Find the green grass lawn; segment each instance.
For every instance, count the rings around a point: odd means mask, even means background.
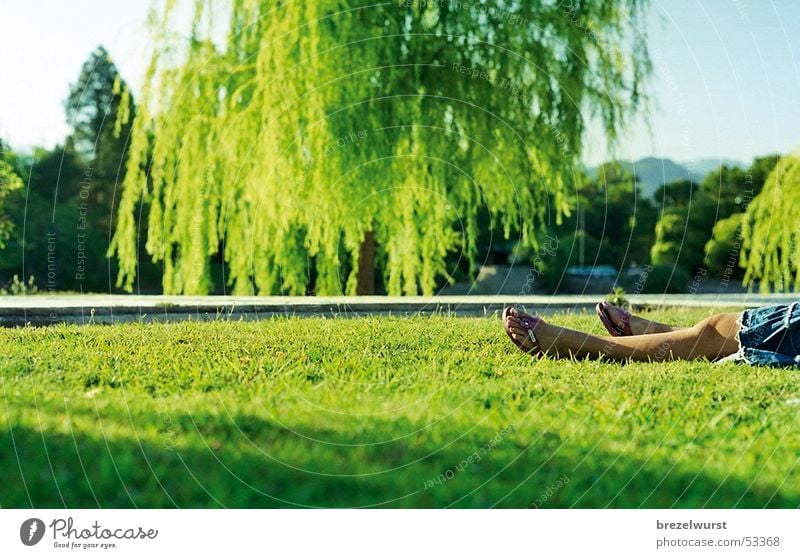
[[[276,506],[519,507],[795,507],[800,505],[800,375],[795,371],[683,362],[624,365],[591,361],[535,360],[516,351],[503,332],[498,318],[428,317],[302,318],[261,321],[0,329],[0,464],[3,474],[0,507],[272,507]],[[559,315],[549,321],[601,333],[601,326],[593,315]],[[697,310],[657,312],[657,318],[688,325],[704,313]]]

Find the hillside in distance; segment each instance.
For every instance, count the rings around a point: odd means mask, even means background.
[[[663,184],[683,180],[692,180],[699,182],[709,173],[722,166],[744,167],[741,162],[728,159],[708,158],[682,163],[678,163],[668,158],[645,157],[636,161],[618,161],[622,168],[636,175],[638,184],[644,196],[649,197],[653,196],[657,188]],[[598,172],[599,166],[587,167],[587,173],[591,179],[596,179]]]

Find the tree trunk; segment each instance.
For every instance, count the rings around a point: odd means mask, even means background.
[[[359,260],[358,279],[356,293],[358,295],[375,295],[375,254],[376,248],[374,231],[368,231],[365,235],[359,250]]]

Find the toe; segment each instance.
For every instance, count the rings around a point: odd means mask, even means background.
[[[510,330],[512,334],[516,335],[520,335],[524,337],[528,332],[523,329],[519,327],[512,327],[508,329]]]
[[[520,311],[517,311],[516,316],[517,318],[521,320],[533,318],[534,316],[528,313]]]
[[[512,327],[511,330],[514,334],[527,338],[528,332],[526,329],[517,327]]]
[[[530,350],[532,346],[529,338],[526,334],[516,333],[513,336],[516,342],[526,350]]]

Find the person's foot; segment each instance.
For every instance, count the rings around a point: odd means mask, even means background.
[[[520,311],[514,307],[503,310],[503,323],[505,331],[517,347],[524,352],[532,353],[540,356],[545,352],[540,340],[540,334],[547,325],[540,317],[531,315]]]
[[[668,332],[673,330],[673,328],[665,324],[648,320],[632,314],[623,308],[613,305],[607,301],[603,301],[598,304],[598,314],[603,314],[608,321],[608,325],[604,324],[610,333],[615,336],[626,336]]]
[[[613,305],[607,301],[601,301],[596,306],[596,313],[606,329],[611,335],[617,337],[634,335],[631,325],[631,314],[625,309]]]

